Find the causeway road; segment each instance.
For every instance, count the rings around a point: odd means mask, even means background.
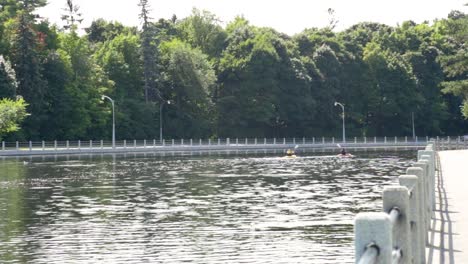
[[[432,217],[431,229],[428,236],[427,255],[427,263],[451,263],[464,264],[468,263],[468,150],[453,150],[451,151],[442,151],[438,152],[439,160],[439,165],[436,177],[436,205],[434,213]]]

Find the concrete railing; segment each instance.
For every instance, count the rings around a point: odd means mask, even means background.
[[[425,150],[418,150],[418,160],[413,167],[408,168],[405,175],[399,176],[399,185],[385,187],[383,193],[383,212],[359,213],[355,220],[355,263],[377,263],[381,264],[394,263],[426,263],[425,246],[428,239],[428,233],[432,213],[435,207],[435,164],[436,146],[433,141],[427,145]]]
[[[442,150],[451,150],[464,149],[468,149],[468,136],[463,136],[465,137],[458,137],[452,138],[448,137],[443,139],[439,139],[436,141],[436,145],[437,151]]]
[[[424,147],[429,139],[429,137],[361,137],[347,138],[345,143],[334,138],[318,137],[314,137],[304,138],[239,138],[194,139],[148,140],[122,140],[116,141],[114,148],[111,141],[98,140],[54,141],[1,142],[0,151],[0,156],[41,155],[57,155],[62,154],[105,153],[134,152],[161,151],[193,151],[216,150],[241,150],[264,149],[275,149],[290,148],[298,145],[302,148],[337,148],[338,143],[342,147],[351,148],[388,147]]]

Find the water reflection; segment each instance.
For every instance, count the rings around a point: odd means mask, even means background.
[[[100,157],[63,160],[57,159],[32,160],[28,163],[9,161],[0,162],[0,263],[30,262],[35,263],[178,263],[182,262],[205,263],[353,263],[353,242],[352,220],[357,212],[379,210],[383,186],[396,182],[396,176],[403,173],[410,164],[413,152],[365,154],[353,159],[341,159],[331,156],[308,156],[295,159],[285,159],[274,156],[198,157]]]

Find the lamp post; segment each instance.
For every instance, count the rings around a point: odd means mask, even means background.
[[[115,115],[114,100],[109,97],[105,95],[102,95],[101,98],[102,100],[107,99],[111,102],[112,106],[112,148],[115,149]]]
[[[168,104],[172,103],[168,100],[169,101],[162,100],[160,103],[160,141],[162,144],[163,136],[163,108],[164,104]]]
[[[344,144],[346,139],[345,134],[345,109],[344,105],[338,102],[335,102],[334,105],[335,106],[339,105],[342,109],[343,113],[342,114],[342,125],[343,123],[342,128],[343,142]]]

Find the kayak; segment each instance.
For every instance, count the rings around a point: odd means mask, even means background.
[[[294,155],[289,155],[291,156],[286,155],[286,156],[283,157],[286,158],[295,158],[298,156]]]
[[[340,154],[338,154],[337,157],[344,158],[352,158],[355,156],[351,154],[344,154],[346,155]]]

